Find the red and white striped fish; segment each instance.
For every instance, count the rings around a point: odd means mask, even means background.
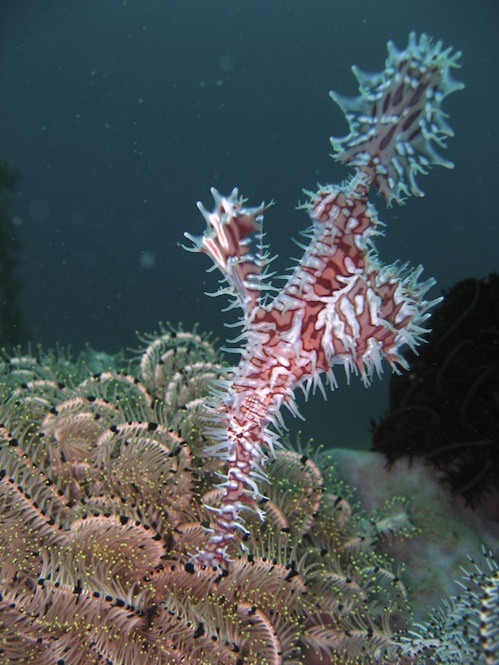
[[[213,213],[198,204],[208,226],[202,238],[185,234],[193,243],[192,250],[207,253],[225,277],[226,285],[219,292],[233,297],[242,310],[241,359],[228,381],[219,386],[212,400],[212,421],[209,426],[212,454],[222,456],[228,463],[221,504],[217,509],[207,548],[195,556],[196,563],[225,568],[230,564],[230,551],[244,526],[241,510],[261,499],[258,482],[264,475],[265,456],[277,445],[283,404],[296,415],[294,391],[300,386],[307,395],[318,386],[323,391],[323,378],[334,388],[334,365],[343,365],[347,374],[358,373],[367,386],[385,358],[395,372],[407,366],[401,351],[404,347],[416,348],[425,333],[430,308],[439,300],[427,301],[424,296],[435,280],[419,281],[422,267],[411,270],[397,264],[383,266],[378,257],[372,239],[381,232],[375,208],[368,201],[369,192],[374,186],[389,204],[410,195],[423,195],[415,179],[434,165],[453,167],[437,153],[434,146],[443,147],[452,134],[440,105],[446,96],[463,87],[449,73],[457,66],[460,55],[423,35],[410,34],[407,49],[400,51],[389,41],[385,70],[379,74],[368,74],[352,68],[359,83],[360,96],[349,99],[330,93],[349,121],[349,135],[331,139],[335,158],[356,170],[347,185],[321,187],[305,206],[313,223],[306,234],[309,241],[302,258],[281,290],[271,286],[265,276],[270,259],[262,242],[262,223],[265,204],[249,209],[235,188],[227,198],[212,190],[215,201]],[[254,234],[257,240],[255,252],[250,245]],[[269,300],[269,289],[277,293]]]

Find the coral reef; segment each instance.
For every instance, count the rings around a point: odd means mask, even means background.
[[[216,481],[224,463],[205,454],[207,441],[200,426],[208,384],[223,371],[210,342],[195,333],[163,331],[134,362],[87,353],[76,363],[57,353],[13,357],[3,364],[1,384],[0,509],[0,662],[79,665],[107,662],[116,665],[151,663],[229,664],[324,663],[396,663],[399,647],[394,636],[408,625],[407,593],[400,576],[380,550],[379,542],[394,535],[382,516],[370,517],[354,510],[326,457],[311,459],[302,451],[279,449],[260,488],[269,497],[259,505],[267,520],[249,519],[244,554],[234,550],[231,572],[194,567],[190,557],[207,540],[206,525],[212,518],[208,507],[219,499]],[[402,506],[388,508],[403,516],[396,531],[409,535],[412,529]]]
[[[3,362],[0,371],[0,663],[34,663],[42,665],[223,664],[244,665],[344,665],[492,663],[497,655],[497,568],[493,562],[469,570],[465,592],[431,617],[429,624],[411,626],[412,607],[428,606],[424,578],[404,573],[404,558],[415,571],[417,562],[440,557],[423,545],[435,538],[435,522],[430,526],[419,517],[430,512],[419,500],[406,474],[397,473],[400,482],[389,491],[388,477],[379,478],[377,500],[367,499],[363,511],[341,476],[358,484],[366,498],[367,483],[361,482],[361,454],[320,454],[287,446],[277,450],[258,489],[268,497],[259,503],[266,520],[262,524],[254,513],[248,520],[243,552],[234,545],[230,571],[192,565],[192,554],[205,546],[212,517],[210,506],[216,505],[222,490],[216,486],[225,463],[205,453],[211,442],[204,431],[203,422],[208,384],[227,373],[209,340],[196,333],[169,330],[147,339],[148,345],[137,359],[86,352],[75,362],[62,352],[15,355]],[[412,481],[433,505],[432,516],[447,502],[417,474]],[[388,473],[368,459],[363,468],[374,488],[377,473]],[[448,522],[450,541],[438,543],[439,551],[456,547],[456,524]],[[415,511],[399,493],[400,484],[414,495]],[[479,624],[469,618],[478,607],[484,620]],[[447,563],[441,575],[448,578]]]
[[[364,511],[374,515],[388,503],[405,500],[406,510],[417,530],[411,538],[398,538],[383,543],[383,550],[396,561],[404,564],[403,578],[409,590],[409,598],[414,620],[419,622],[424,620],[430,607],[438,607],[443,599],[455,595],[457,588],[456,583],[462,576],[462,567],[467,565],[470,556],[477,562],[483,561],[483,547],[499,555],[499,523],[496,518],[488,519],[483,512],[474,510],[458,497],[452,495],[448,487],[440,482],[432,467],[421,458],[415,458],[408,464],[408,458],[399,458],[388,469],[383,453],[336,448],[328,452],[338,474],[346,484],[352,488],[355,503]]]
[[[61,351],[9,355],[0,366],[0,663],[34,663],[42,665],[299,665],[449,665],[453,663],[498,663],[498,566],[487,549],[484,564],[470,562],[461,592],[425,622],[412,625],[411,601],[418,589],[407,589],[401,557],[393,561],[386,552],[398,542],[421,539],[407,499],[394,495],[373,510],[361,510],[328,456],[279,439],[280,407],[294,408],[294,390],[322,388],[322,374],[334,385],[333,365],[359,373],[367,384],[385,357],[395,369],[406,364],[401,348],[419,343],[431,304],[423,296],[434,281],[418,282],[421,271],[380,264],[372,243],[379,221],[367,198],[373,186],[390,202],[420,191],[415,177],[433,164],[451,166],[434,151],[452,134],[440,106],[446,95],[463,87],[449,75],[460,55],[425,36],[410,35],[408,48],[400,52],[390,42],[385,71],[375,76],[356,71],[361,95],[351,101],[334,95],[349,121],[350,135],[332,141],[338,159],[355,167],[355,175],[345,186],[320,188],[308,206],[313,222],[304,256],[274,300],[261,299],[268,256],[263,245],[252,255],[249,234],[261,231],[262,208],[247,209],[235,190],[227,199],[215,193],[215,212],[204,212],[209,228],[202,238],[192,238],[195,248],[209,253],[226,277],[229,291],[244,311],[242,360],[237,368],[226,368],[209,340],[196,332],[168,329],[143,340],[145,347],[134,359],[87,352],[75,361]],[[273,453],[267,461],[262,445]]]

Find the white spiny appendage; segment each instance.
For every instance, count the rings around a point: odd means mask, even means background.
[[[221,485],[222,497],[205,551],[197,553],[196,562],[226,568],[242,546],[237,535],[243,527],[240,511],[246,507],[255,508],[266,480],[264,468],[267,455],[279,444],[278,434],[284,427],[281,409],[284,404],[294,416],[300,417],[293,393],[300,386],[305,396],[318,390],[326,397],[323,378],[332,389],[337,387],[332,368],[342,364],[348,381],[351,374],[359,374],[367,387],[374,374],[381,374],[384,358],[396,372],[409,366],[404,354],[405,347],[415,350],[424,337],[430,308],[441,299],[425,300],[425,294],[435,283],[431,279],[420,282],[421,266],[412,271],[402,264],[382,265],[373,242],[384,226],[368,201],[370,190],[376,187],[389,204],[411,194],[422,195],[415,178],[435,165],[452,166],[435,151],[434,144],[441,148],[452,134],[440,105],[446,96],[464,86],[451,78],[450,70],[458,66],[459,55],[426,37],[411,33],[407,48],[399,52],[390,41],[385,70],[379,74],[367,74],[354,67],[360,94],[352,100],[331,93],[350,123],[347,137],[331,139],[336,158],[355,169],[355,174],[340,186],[320,186],[317,192],[309,192],[309,202],[303,205],[312,220],[304,234],[303,256],[290,271],[281,289],[270,285],[268,269],[272,259],[263,241],[262,222],[266,204],[249,209],[235,188],[227,198],[212,190],[215,206],[212,212],[197,204],[208,226],[202,237],[185,236],[193,243],[192,250],[206,253],[226,281],[215,295],[227,295],[231,300],[226,309],[242,308],[241,331],[230,350],[242,356],[238,366],[232,369],[228,381],[216,383],[209,401],[206,433],[212,442],[208,452],[227,461],[227,470]],[[256,237],[256,250],[252,252],[251,241]]]
[[[400,642],[400,651],[401,657],[417,658],[416,663],[425,662],[448,664],[454,663],[496,665],[499,661],[499,572],[498,565],[491,552],[483,548],[483,556],[488,566],[481,566],[470,558],[470,565],[463,567],[464,578],[457,583],[461,588],[459,594],[444,602],[440,609],[432,612],[426,624],[417,624]]]

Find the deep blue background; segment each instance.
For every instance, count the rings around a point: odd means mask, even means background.
[[[309,224],[304,213],[294,209],[305,188],[346,178],[348,170],[329,159],[328,137],[345,133],[345,122],[327,95],[331,88],[348,95],[357,92],[351,64],[376,72],[383,68],[388,38],[405,47],[409,31],[425,31],[463,51],[463,67],[457,76],[466,82],[466,89],[448,99],[445,106],[456,134],[445,154],[457,164],[453,171],[438,169],[419,181],[428,196],[387,211],[379,200],[380,217],[387,223],[387,236],[378,244],[383,259],[422,263],[444,289],[465,276],[482,276],[498,268],[499,112],[499,2],[493,0],[18,0],[0,1],[0,155],[20,170],[21,179],[13,205],[23,245],[19,272],[25,284],[23,302],[34,340],[48,346],[57,342],[78,349],[86,343],[107,351],[137,346],[135,331],[153,332],[163,320],[213,331],[222,341],[234,312],[221,314],[222,301],[205,297],[202,292],[216,288],[216,275],[205,273],[209,260],[182,251],[183,232],[201,233],[205,225],[194,204],[199,199],[211,207],[209,188],[213,185],[226,194],[236,185],[252,204],[274,198],[277,203],[266,215],[266,227],[279,273],[299,251],[290,240]],[[324,404],[319,395],[307,407],[304,435],[315,435],[328,445],[365,444],[367,419],[383,408],[385,388],[379,382],[367,392],[358,381],[347,390],[341,389]]]

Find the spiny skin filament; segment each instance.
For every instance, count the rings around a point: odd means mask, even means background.
[[[389,204],[409,195],[423,195],[415,179],[435,164],[451,167],[434,149],[434,143],[443,148],[452,131],[445,122],[440,103],[447,95],[464,87],[450,76],[460,56],[423,34],[419,39],[412,32],[407,49],[399,51],[389,42],[385,71],[380,74],[367,74],[353,68],[360,85],[360,96],[350,100],[331,93],[348,119],[350,132],[344,139],[331,138],[336,158],[356,170],[347,185],[322,187],[311,195],[307,208],[312,224],[308,232],[309,241],[302,258],[280,291],[268,286],[266,273],[270,260],[262,244],[262,220],[266,205],[248,209],[235,188],[227,198],[212,190],[215,201],[213,213],[198,204],[208,226],[202,238],[185,234],[193,243],[192,250],[207,253],[228,284],[219,292],[230,295],[243,311],[241,360],[222,393],[212,399],[211,434],[216,439],[212,453],[224,457],[229,467],[222,486],[223,494],[205,551],[195,554],[196,563],[217,567],[228,567],[239,530],[245,530],[240,511],[261,499],[255,480],[262,478],[266,454],[277,445],[283,404],[299,416],[294,399],[295,388],[301,387],[306,395],[317,387],[323,392],[322,377],[334,388],[334,365],[343,365],[347,376],[356,372],[368,386],[374,373],[380,374],[384,358],[396,372],[408,366],[401,349],[408,346],[413,349],[423,340],[430,308],[440,300],[426,301],[424,296],[435,280],[418,281],[423,268],[409,269],[398,264],[384,266],[378,258],[373,240],[382,225],[368,199],[371,188],[376,188]],[[251,250],[251,235],[257,233],[261,248],[254,254]],[[270,302],[264,295],[269,288],[278,292]]]

